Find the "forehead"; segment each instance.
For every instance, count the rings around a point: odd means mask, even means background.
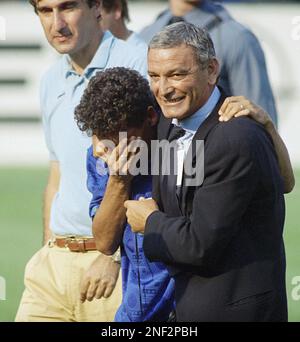
[[[58,6],[64,3],[69,2],[71,1],[69,0],[36,0],[36,5],[41,6],[53,7],[53,8]],[[88,0],[72,0],[72,2],[78,2],[76,3],[85,2]]]
[[[149,49],[148,54],[148,61],[149,69],[156,67],[174,67],[177,65],[194,65],[197,61],[197,57],[196,52],[194,48],[185,44],[183,44],[176,47],[168,48],[157,48]]]

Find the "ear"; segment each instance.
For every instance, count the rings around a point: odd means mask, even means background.
[[[95,7],[95,11],[96,19],[100,20],[101,18],[102,1],[103,0],[96,0],[93,6]]]
[[[212,58],[209,62],[208,67],[208,83],[211,85],[215,85],[217,82],[219,76],[219,72],[220,68],[218,60],[216,58]]]
[[[116,20],[120,20],[122,17],[122,9],[120,1],[117,1],[115,7],[113,11],[114,11],[114,19]]]
[[[148,124],[152,127],[156,125],[158,122],[159,118],[158,114],[152,106],[149,106],[147,109],[147,120]]]

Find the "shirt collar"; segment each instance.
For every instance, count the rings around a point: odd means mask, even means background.
[[[178,119],[173,119],[172,122],[173,124],[181,127],[187,131],[193,132],[194,134],[203,122],[209,115],[217,104],[221,95],[221,94],[217,86],[215,86],[215,87],[209,98],[205,104],[195,113],[187,118],[180,121],[176,120]]]
[[[110,54],[111,47],[115,39],[115,37],[109,31],[105,31],[102,39],[98,49],[91,62],[85,69],[83,74],[88,77],[95,69],[100,69],[100,70],[105,68]],[[64,55],[63,58],[63,62],[64,76],[66,80],[70,75],[75,74],[76,74],[75,70],[72,68],[71,63],[70,57],[68,55]]]

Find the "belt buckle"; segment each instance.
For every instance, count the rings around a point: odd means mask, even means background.
[[[72,252],[80,252],[84,253],[88,251],[86,249],[85,246],[85,239],[83,238],[78,238],[75,236],[68,236],[66,239],[65,247],[69,249]],[[78,245],[78,250],[74,250],[70,249],[69,244],[73,242],[76,242]]]
[[[69,248],[69,243],[74,242],[76,241],[76,237],[74,236],[67,236],[65,239],[65,248]]]

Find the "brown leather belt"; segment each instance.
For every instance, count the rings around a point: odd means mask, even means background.
[[[79,252],[84,253],[89,251],[93,251],[97,250],[95,240],[94,238],[88,238],[72,237],[68,237],[64,238],[56,237],[54,241],[53,242],[57,247],[64,248],[68,248],[70,251],[75,252]]]

